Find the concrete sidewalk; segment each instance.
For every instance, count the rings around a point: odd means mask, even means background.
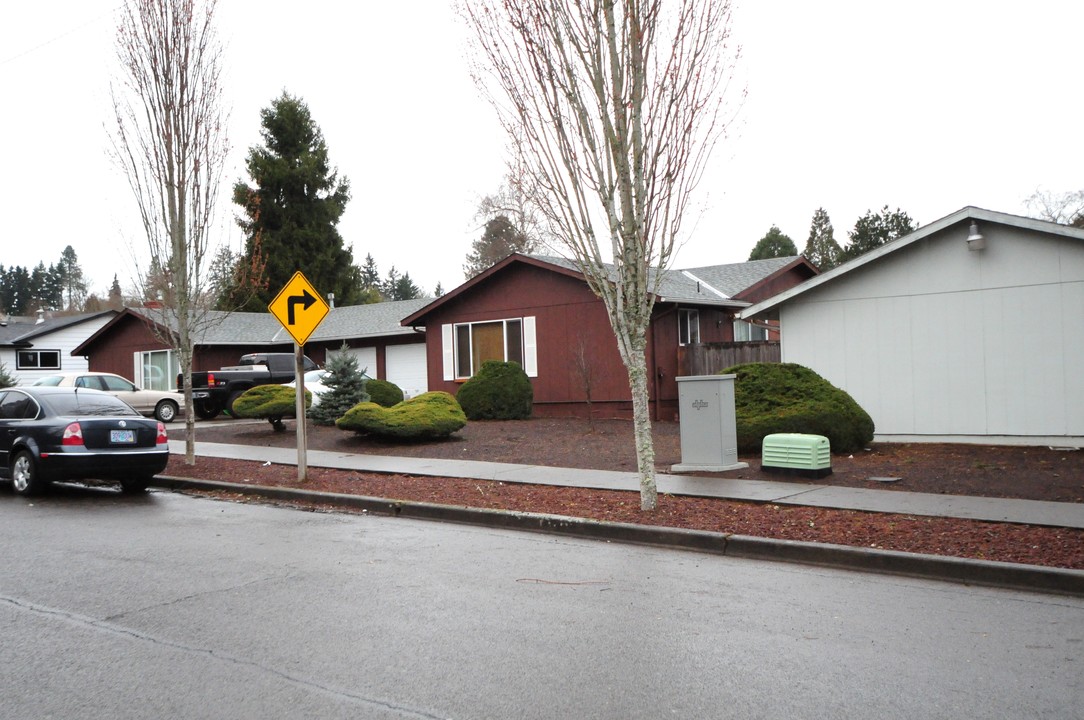
[[[1084,528],[1084,504],[917,493],[902,491],[836,487],[818,484],[710,478],[683,475],[659,474],[657,480],[659,493],[830,508],[1076,528]],[[514,483],[562,486],[612,490],[639,491],[638,478],[635,473],[546,467],[533,465],[386,456],[310,450],[307,454],[308,466],[371,472],[477,479]],[[197,442],[196,455],[292,465],[297,463],[297,449]],[[170,441],[170,452],[183,455],[185,442]]]

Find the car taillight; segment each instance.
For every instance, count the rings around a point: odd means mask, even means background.
[[[67,446],[82,446],[84,443],[80,424],[74,421],[65,428],[62,439],[62,445]]]
[[[207,373],[207,386],[211,387],[215,386],[215,377],[213,373]]]
[[[167,432],[164,423],[158,421],[157,440],[157,444],[160,445],[167,444],[168,442]]]

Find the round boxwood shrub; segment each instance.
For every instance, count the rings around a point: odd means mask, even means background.
[[[364,402],[355,406],[336,422],[336,426],[343,430],[384,438],[408,440],[443,438],[465,426],[467,419],[453,396],[444,392],[427,392],[388,408],[373,402]]]
[[[404,400],[404,392],[395,384],[385,380],[375,379],[368,379],[365,384],[365,392],[367,392],[371,401],[383,407],[390,408]]]
[[[533,401],[533,388],[526,374],[520,365],[514,362],[486,361],[475,375],[467,381],[459,388],[456,397],[466,416],[469,420],[494,419],[526,419],[531,416]]]
[[[833,452],[848,453],[861,449],[873,439],[874,425],[872,418],[848,393],[834,386],[809,368],[791,363],[748,363],[724,369],[719,374],[735,374],[735,403],[738,452],[759,453],[764,436],[775,433],[801,433],[821,435],[828,438]]]
[[[276,431],[285,430],[282,418],[296,416],[296,388],[275,384],[256,386],[245,391],[233,403],[232,412],[239,417],[267,419]],[[306,408],[310,406],[312,401],[312,393],[306,390]]]

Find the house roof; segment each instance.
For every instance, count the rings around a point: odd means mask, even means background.
[[[1061,224],[967,206],[909,234],[889,242],[862,255],[763,301],[752,305],[741,312],[741,318],[746,319],[767,314],[804,293],[875,262],[912,244],[954,225],[972,221],[994,223],[1043,233],[1084,240],[1084,230]]]
[[[9,316],[5,319],[0,319],[0,347],[31,347],[35,338],[50,334],[59,330],[110,314],[117,314],[117,310],[107,310],[91,313],[86,313],[56,317],[45,317],[39,322],[36,317],[21,317]]]
[[[326,342],[345,339],[409,335],[414,332],[411,328],[402,326],[399,320],[431,301],[428,297],[414,300],[392,301],[363,305],[333,308],[308,338],[308,342]],[[292,343],[293,339],[277,319],[270,313],[210,311],[201,333],[195,339],[195,345],[272,345]],[[106,333],[123,316],[130,316],[146,322],[152,322],[164,330],[176,332],[176,320],[170,314],[154,308],[129,308],[74,350],[72,354],[80,354],[81,349]]]
[[[767,279],[796,265],[809,263],[803,256],[788,257],[679,270],[675,269],[666,270],[660,284],[656,302],[741,308],[750,304],[740,299],[741,294]],[[436,299],[402,321],[404,325],[424,323],[425,316],[433,310],[463,294],[513,263],[523,263],[554,271],[583,280],[583,275],[574,261],[561,257],[513,254],[440,298]],[[613,265],[607,263],[605,267],[612,280],[615,272]]]

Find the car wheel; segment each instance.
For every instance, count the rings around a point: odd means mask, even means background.
[[[17,494],[27,496],[36,495],[44,489],[46,482],[40,478],[34,457],[29,451],[23,450],[15,454],[11,464],[11,475],[14,489]]]
[[[220,415],[221,409],[215,406],[202,402],[196,402],[194,405],[194,411],[197,417],[202,420],[210,420]]]
[[[178,406],[175,402],[168,400],[163,400],[155,407],[154,417],[158,420],[164,423],[170,423],[176,418],[178,411]]]
[[[151,482],[151,478],[138,477],[122,479],[120,483],[122,491],[126,493],[141,493],[146,491]]]

